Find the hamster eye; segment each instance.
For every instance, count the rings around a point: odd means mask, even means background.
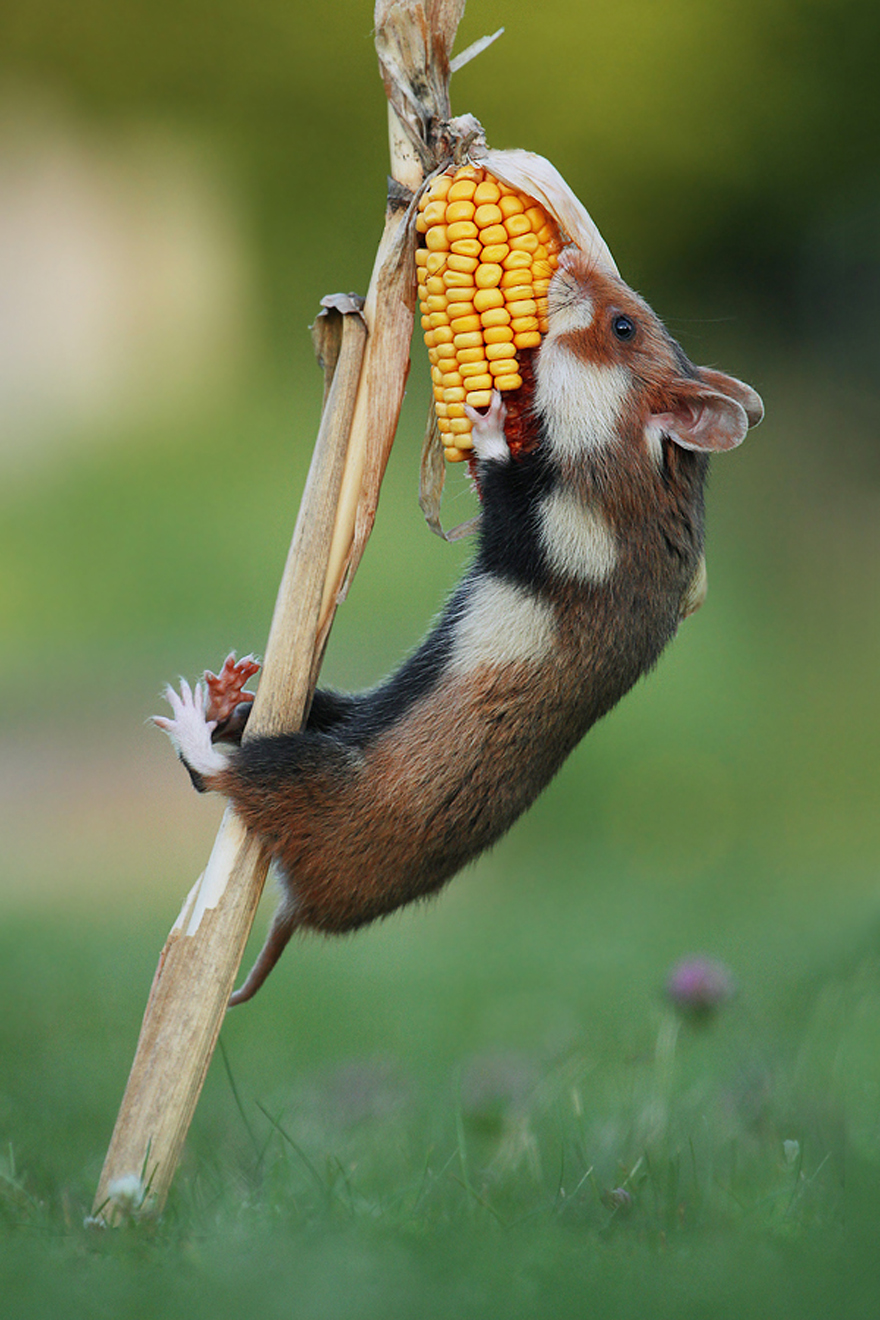
[[[622,341],[627,341],[631,339],[635,333],[636,328],[635,324],[629,316],[621,314],[613,316],[612,323],[612,329],[615,336]]]

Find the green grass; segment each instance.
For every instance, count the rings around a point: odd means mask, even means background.
[[[155,950],[118,921],[100,933],[21,919],[3,933],[3,1000],[16,1008],[2,1022],[4,1148],[0,1160],[0,1272],[8,1315],[235,1315],[242,1306],[277,1316],[552,1316],[589,1314],[728,1315],[868,1315],[846,1303],[870,1263],[870,1241],[880,1203],[876,1188],[880,974],[876,954],[854,943],[835,960],[778,948],[788,975],[769,986],[741,962],[739,995],[709,1023],[679,1025],[657,992],[661,962],[643,933],[628,952],[608,935],[622,918],[620,897],[571,896],[536,929],[528,925],[535,884],[525,868],[487,866],[435,909],[391,922],[351,943],[294,946],[263,996],[228,1021],[163,1220],[97,1236],[82,1227],[112,1123]],[[756,966],[773,959],[772,940],[753,952]],[[632,1205],[615,1206],[611,1191],[624,1187]]]
[[[33,748],[62,768],[35,789],[27,817],[9,811],[0,870],[0,1298],[8,1316],[314,1317],[877,1316],[880,1297],[873,1261],[880,1200],[880,966],[878,960],[877,585],[869,414],[814,381],[807,404],[803,375],[780,367],[764,382],[771,418],[742,451],[717,462],[710,502],[710,599],[654,673],[587,741],[512,836],[434,902],[345,941],[295,943],[257,1000],[229,1015],[163,1219],[97,1235],[83,1227],[118,1108],[155,959],[201,855],[190,834],[214,809],[193,799],[141,727],[163,678],[263,642],[314,418],[290,431],[288,399],[264,401],[158,436],[130,434],[5,487],[0,547],[1,648],[11,693],[1,749],[9,789],[30,773]],[[374,542],[334,633],[327,673],[341,685],[372,681],[415,640],[466,556],[423,533],[413,495],[415,455],[402,446],[393,461]],[[703,1026],[676,1023],[660,992],[671,963],[699,950],[724,960],[737,980],[738,995]],[[166,836],[153,845],[143,814],[151,783],[178,785],[191,814],[153,823]],[[830,416],[850,439],[830,464],[825,440]],[[103,811],[93,784],[120,784]],[[468,496],[457,494],[448,520],[466,516]],[[414,398],[407,427],[415,432],[425,399]]]

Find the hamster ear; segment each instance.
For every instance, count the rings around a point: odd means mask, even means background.
[[[747,415],[749,428],[759,425],[764,415],[764,406],[760,395],[750,386],[744,382],[711,368],[702,367],[698,368],[702,380],[712,390],[732,398],[742,406]]]
[[[683,448],[700,451],[715,452],[730,449],[740,444],[750,426],[758,424],[763,415],[763,404],[756,392],[742,382],[710,369],[700,369],[700,379],[682,379],[678,384],[677,396],[668,410],[651,414],[648,421],[649,434],[665,435]]]

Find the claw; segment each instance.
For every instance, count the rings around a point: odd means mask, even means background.
[[[237,661],[233,651],[226,658],[218,675],[207,669],[204,675],[204,682],[207,693],[206,713],[220,725],[229,719],[239,705],[253,701],[254,694],[243,690],[244,686],[260,667],[255,658],[250,654]]]

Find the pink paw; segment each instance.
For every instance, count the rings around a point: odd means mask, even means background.
[[[478,459],[483,460],[507,461],[511,456],[504,429],[507,410],[499,391],[493,390],[490,404],[486,412],[482,413],[466,404],[465,411],[472,423],[472,434],[474,450]]]
[[[178,754],[187,766],[203,775],[208,776],[223,770],[227,764],[226,757],[214,748],[211,739],[211,734],[216,726],[216,721],[207,717],[207,693],[203,683],[197,683],[194,691],[185,679],[180,679],[180,696],[169,684],[164,694],[173,711],[173,718],[158,716],[152,717],[152,722],[168,734]]]
[[[259,671],[260,665],[252,655],[247,655],[237,662],[233,651],[227,657],[218,676],[206,669],[204,676],[208,697],[206,711],[207,718],[221,724],[230,717],[239,704],[254,701],[254,694],[242,690],[250,678]]]

